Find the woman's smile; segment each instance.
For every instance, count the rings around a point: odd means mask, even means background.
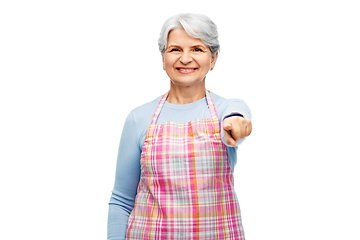
[[[179,73],[183,74],[187,74],[195,72],[197,69],[198,68],[186,68],[183,67],[179,68],[175,68],[177,69]]]

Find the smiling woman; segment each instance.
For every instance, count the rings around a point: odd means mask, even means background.
[[[194,38],[189,36],[184,29],[174,29],[169,34],[167,43],[168,45],[163,56],[163,60],[164,68],[171,80],[171,86],[168,98],[168,102],[176,104],[184,104],[189,102],[179,102],[178,99],[173,99],[177,94],[174,92],[178,92],[185,88],[192,88],[200,92],[191,92],[192,99],[187,100],[191,102],[198,100],[204,97],[205,81],[206,74],[212,69],[214,68],[217,57],[217,53],[213,55],[210,50],[200,39]]]
[[[207,16],[193,14],[180,14],[170,18],[164,23],[159,40],[159,49],[163,58],[163,67],[170,79],[170,90],[158,98],[135,109],[129,114],[124,126],[119,147],[115,183],[109,204],[108,239],[210,239],[245,240],[240,208],[234,188],[233,170],[237,160],[237,147],[252,131],[251,113],[245,102],[239,99],[228,100],[206,90],[205,85],[206,74],[215,67],[220,46],[216,26]]]

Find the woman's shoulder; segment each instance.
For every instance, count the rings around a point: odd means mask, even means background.
[[[151,122],[153,115],[160,100],[162,96],[158,96],[158,97],[151,101],[141,105],[135,108],[130,112],[128,116],[128,120],[133,122],[139,129],[143,128],[147,128],[147,127]]]
[[[226,100],[224,97],[222,97],[211,91],[210,90],[210,94],[211,98],[215,105],[219,104],[220,103],[221,103]]]
[[[239,98],[225,98],[218,95],[210,91],[210,95],[218,112],[219,116],[224,116],[233,112],[236,112],[240,113],[250,119],[251,119],[251,112],[248,106],[245,102],[245,101]]]
[[[239,98],[225,98],[216,94],[216,93],[210,91],[210,95],[215,105],[216,106],[220,106],[230,104],[236,102],[245,103],[245,101]]]
[[[133,109],[128,115],[125,122],[124,129],[130,129],[131,133],[136,140],[136,141],[139,146],[140,151],[141,150],[145,134],[148,127],[151,123],[152,118],[158,104],[161,98],[161,96],[160,96],[155,99],[151,101],[141,105]]]
[[[158,97],[151,101],[141,105],[135,108],[131,111],[131,113],[137,116],[138,115],[143,115],[149,112],[149,113],[153,114],[154,113],[159,102],[162,96],[158,96]]]

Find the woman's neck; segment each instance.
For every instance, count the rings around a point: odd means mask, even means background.
[[[184,87],[175,85],[171,82],[170,90],[166,101],[173,104],[186,104],[194,102],[201,99],[205,97],[205,81],[203,81],[203,84],[200,84],[196,86],[190,86]]]

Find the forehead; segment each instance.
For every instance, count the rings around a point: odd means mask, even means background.
[[[184,29],[174,29],[172,30],[171,30],[168,36],[167,46],[172,45],[186,46],[197,45],[202,45],[206,47],[206,46],[200,39],[189,36]]]

